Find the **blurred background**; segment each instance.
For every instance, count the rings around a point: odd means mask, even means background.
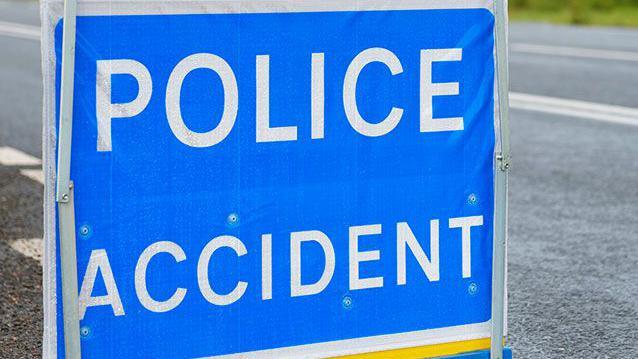
[[[638,0],[510,0],[510,14],[513,21],[545,21],[555,23],[588,24],[615,26],[638,26]]]
[[[509,254],[509,344],[518,358],[638,358],[638,27],[638,0],[510,0],[511,129],[513,160],[510,181]],[[42,287],[41,283],[42,209],[41,133],[42,89],[40,50],[39,6],[37,2],[0,0],[0,358],[31,358],[40,356],[42,328]]]

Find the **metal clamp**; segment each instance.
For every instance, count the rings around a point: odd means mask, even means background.
[[[498,163],[499,169],[504,172],[506,172],[510,169],[511,163],[511,156],[506,157],[501,154],[497,154],[496,156],[496,160]]]

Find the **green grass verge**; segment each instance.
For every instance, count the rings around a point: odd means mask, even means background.
[[[606,10],[598,10],[592,9],[583,14],[579,14],[578,19],[574,20],[574,17],[568,9],[555,10],[555,11],[514,8],[510,8],[510,17],[512,21],[520,21],[543,22],[563,24],[575,24],[610,26],[638,27],[638,6],[619,6],[612,9]]]

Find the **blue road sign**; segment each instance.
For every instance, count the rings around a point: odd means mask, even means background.
[[[289,356],[322,357],[489,338],[494,201],[495,102],[494,21],[490,1],[411,1],[358,3],[308,1],[189,5],[167,2],[165,6],[116,4],[106,10],[88,5],[78,16],[71,177],[74,182],[82,355],[88,358],[117,357],[166,358],[247,355],[279,358]],[[62,29],[60,21],[53,31],[58,93]],[[57,352],[64,357],[64,332],[58,329]],[[57,328],[62,328],[62,300],[57,301]]]

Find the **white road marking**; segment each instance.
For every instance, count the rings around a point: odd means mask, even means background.
[[[594,120],[604,122],[638,126],[638,108],[633,108],[573,100],[526,94],[518,93],[510,93],[510,107],[514,109],[547,113],[553,114]]]
[[[16,251],[27,257],[34,259],[42,263],[43,251],[43,240],[40,238],[33,238],[31,239],[18,239],[10,242],[10,247]]]
[[[39,41],[41,36],[40,27],[36,26],[29,25],[11,22],[0,21],[0,35],[3,35],[18,38],[30,40],[34,40]]]
[[[44,178],[43,171],[40,169],[22,169],[20,172],[22,175],[31,179],[44,185]]]
[[[41,160],[24,152],[14,148],[6,146],[0,147],[0,165],[20,167],[35,166],[41,166]],[[22,175],[40,183],[44,185],[44,177],[42,169],[21,169],[20,172]]]
[[[17,149],[8,146],[0,147],[0,165],[11,166],[35,166],[41,164],[41,160],[35,157]]]
[[[515,52],[545,55],[584,58],[592,59],[609,60],[621,61],[638,62],[638,52],[607,50],[587,48],[545,45],[525,43],[512,43],[510,46],[510,51]]]

